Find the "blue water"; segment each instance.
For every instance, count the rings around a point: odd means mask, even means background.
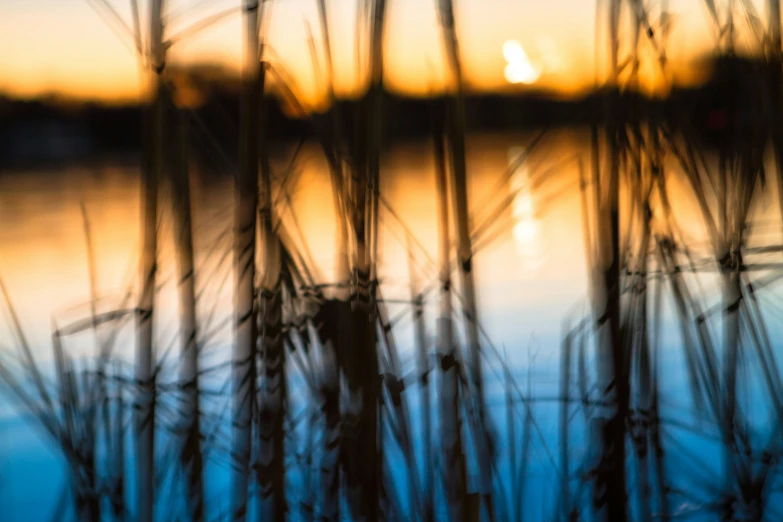
[[[589,314],[578,192],[567,187],[518,230],[515,212],[499,240],[477,255],[475,264],[481,320],[490,340],[484,339],[487,405],[497,443],[495,487],[504,502],[500,515],[517,499],[524,520],[553,520],[561,503],[559,410],[560,366],[564,319],[572,326]],[[50,317],[57,317],[59,325],[84,315],[85,307],[70,311],[75,303],[84,303],[87,286],[79,200],[85,198],[95,218],[101,288],[106,294],[121,293],[127,266],[134,266],[137,208],[134,176],[113,167],[97,177],[88,172],[74,173],[70,191],[47,190],[49,174],[31,175],[21,182],[9,176],[0,181],[0,199],[13,197],[23,218],[0,229],[0,271],[9,287],[36,355],[47,375],[51,375]],[[715,423],[696,411],[689,389],[682,339],[669,286],[664,284],[663,312],[657,338],[666,475],[671,487],[670,509],[688,520],[716,520],[714,505],[722,482],[721,447]],[[64,458],[59,448],[11,395],[0,394],[0,521],[73,520]],[[386,193],[431,256],[435,256],[434,205],[428,165],[421,162],[427,151],[411,146],[390,159]],[[205,463],[210,520],[224,518],[230,491],[228,374],[224,368],[202,379],[204,389],[220,393],[204,395],[204,431],[220,433]],[[589,477],[592,433],[576,400],[569,408],[569,479],[571,500],[586,513],[590,502]],[[755,448],[765,443],[773,417],[759,368],[751,362],[742,375],[741,402],[748,417]],[[480,137],[480,146],[469,150],[469,162],[491,179],[474,181],[475,202],[485,200],[494,184],[489,173],[502,172],[510,148],[526,141],[524,136]],[[391,300],[408,298],[406,252],[390,215],[383,227],[383,296]],[[182,495],[174,476],[170,450],[178,441],[161,429],[156,440],[161,483],[157,491],[157,519],[169,521],[183,512]],[[197,194],[197,249],[202,255],[225,223],[226,210],[214,200],[229,198],[225,187],[201,187]],[[161,290],[161,313],[156,324],[159,346],[176,345],[176,298],[171,285],[172,264],[170,245],[162,246],[161,279],[170,283]],[[324,185],[314,181],[297,192],[308,239],[319,246],[329,234],[329,216],[320,212]],[[409,405],[420,477],[427,465],[435,476],[435,503],[443,520],[440,455],[433,464],[422,463],[421,391],[416,383],[403,393]],[[304,447],[304,422],[298,424],[289,443],[289,508],[293,520],[300,519],[304,480],[295,454]],[[230,263],[214,272],[199,311],[204,318],[214,309],[213,328],[231,317],[231,293],[214,286],[226,276]],[[403,512],[410,506],[407,469],[400,449],[393,442],[385,448],[385,457]],[[774,353],[780,355],[779,290],[773,286],[759,294]],[[539,399],[526,404],[514,391],[516,447],[509,446],[505,386],[500,360],[508,359],[519,394]],[[544,167],[584,145],[584,136],[566,133],[530,161]],[[406,377],[416,373],[410,315],[395,325],[394,332]],[[205,367],[228,361],[232,339],[227,322],[210,341],[201,362]],[[135,512],[134,467],[130,409],[125,416],[126,501],[131,513]],[[521,459],[523,436],[530,440],[523,498],[510,491],[513,453]],[[293,419],[300,419],[310,399],[295,369],[290,376],[290,412]],[[629,507],[637,513],[638,463],[628,442]],[[690,278],[688,284],[702,283],[706,304],[713,305],[721,299],[713,276]],[[118,357],[131,363],[134,338],[129,328],[118,343]],[[425,311],[429,341],[434,341],[436,306],[430,293]],[[163,398],[159,426],[172,426],[174,397]],[[710,322],[716,346],[721,346],[722,331],[719,313]],[[569,377],[572,398],[578,397],[576,355]],[[470,488],[477,488],[475,456],[469,453]],[[593,383],[596,363],[591,344],[585,361]],[[433,388],[434,447],[438,446],[438,411]],[[16,342],[3,325],[0,340],[7,350]],[[68,341],[74,350],[91,345],[87,337]],[[170,363],[160,378],[171,383],[176,371]],[[389,315],[396,318],[405,307],[389,303]],[[528,410],[535,422],[529,433],[523,431]],[[107,472],[105,447],[99,456],[101,472]],[[546,200],[551,194],[533,194],[533,203]]]

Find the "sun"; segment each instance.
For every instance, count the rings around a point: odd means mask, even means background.
[[[517,40],[507,40],[502,47],[502,52],[507,64],[504,71],[505,78],[509,83],[516,84],[533,84],[538,80],[541,74],[540,68],[534,67],[522,46]]]

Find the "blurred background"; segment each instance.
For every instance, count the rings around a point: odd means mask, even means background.
[[[0,520],[355,520],[780,521],[783,394],[780,363],[783,169],[783,81],[780,0],[4,0],[0,13]]]

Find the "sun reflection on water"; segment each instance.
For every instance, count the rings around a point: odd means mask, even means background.
[[[516,248],[525,265],[529,268],[538,268],[544,261],[544,249],[541,224],[536,215],[535,203],[531,189],[530,174],[526,164],[522,164],[512,174],[510,178],[510,189],[513,196],[512,208],[513,224],[512,232]],[[509,165],[515,162],[523,151],[521,147],[511,147],[508,151],[508,157]]]

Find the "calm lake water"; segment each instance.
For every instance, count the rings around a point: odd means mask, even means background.
[[[503,430],[503,381],[498,378],[501,358],[508,361],[519,384],[542,396],[556,394],[559,384],[558,367],[565,320],[572,326],[589,314],[587,273],[579,181],[580,163],[589,168],[589,134],[581,129],[554,130],[533,150],[524,166],[507,176],[509,164],[534,136],[506,134],[472,136],[468,142],[469,192],[473,228],[484,232],[474,239],[479,248],[474,261],[481,323],[486,335],[488,394],[499,431]],[[0,272],[37,360],[49,372],[52,364],[51,328],[89,317],[89,278],[84,209],[93,243],[99,312],[118,308],[135,279],[139,238],[138,170],[129,164],[104,163],[45,171],[0,173]],[[412,326],[405,301],[409,299],[409,244],[422,286],[435,289],[437,250],[436,198],[431,145],[407,142],[388,149],[382,166],[381,193],[388,205],[381,210],[380,276],[383,296],[396,323],[394,332],[406,372],[414,371]],[[232,302],[231,239],[233,188],[230,175],[218,180],[197,175],[194,200],[199,299],[205,361],[216,364],[230,355]],[[18,403],[4,395],[0,402],[0,507],[2,520],[47,520],[52,515],[66,480],[57,448],[19,414]],[[299,153],[293,178],[288,183],[290,206],[280,197],[278,209],[285,225],[296,234],[298,244],[311,255],[320,282],[334,281],[335,229],[330,185],[325,162],[315,145],[306,145]],[[542,401],[533,407],[539,425],[527,494],[531,500],[525,512],[535,519],[552,512],[556,498],[557,406]],[[168,192],[164,188],[160,225],[160,291],[155,325],[159,357],[177,342],[177,308]],[[666,383],[662,401],[671,417],[690,424],[698,421],[689,411],[679,332],[670,297],[665,297],[663,325],[659,332]],[[699,212],[684,183],[674,176],[670,186],[676,215],[698,259],[709,256]],[[773,184],[754,213],[750,245],[781,244]],[[718,485],[717,464],[710,464],[709,452],[716,449],[710,438],[671,433],[701,461],[702,471]],[[217,500],[229,485],[225,454],[209,461],[209,483]],[[64,338],[69,351],[89,357],[95,350],[93,334],[89,331]],[[118,339],[116,353],[131,365],[134,342],[129,322]],[[710,302],[720,299],[714,274],[695,277]],[[14,351],[18,343],[5,321],[0,327],[0,349]],[[295,148],[279,146],[275,171],[281,178]],[[430,292],[426,310],[428,335],[435,336],[435,294]],[[584,425],[572,431],[574,453],[586,452]],[[206,397],[206,410],[216,415],[226,407],[225,396]],[[780,293],[772,289],[763,313],[775,318]],[[291,398],[294,410],[302,408],[304,393],[294,385]],[[226,374],[214,375],[204,385],[220,391]],[[779,321],[768,322],[772,339],[780,332]],[[511,196],[514,201],[495,216],[498,205]],[[417,393],[411,407],[418,409]],[[693,503],[681,501],[683,510]]]
[[[580,196],[577,183],[579,155],[588,161],[587,135],[578,131],[558,131],[533,151],[527,164],[510,177],[505,175],[510,162],[533,137],[526,135],[481,135],[471,140],[468,150],[470,204],[475,228],[486,230],[475,240],[480,248],[475,261],[483,323],[499,346],[527,344],[532,334],[548,341],[558,339],[561,317],[586,296],[586,272],[582,239]],[[138,173],[133,166],[102,164],[86,167],[65,168],[56,172],[5,173],[0,178],[0,271],[38,357],[48,358],[50,349],[49,332],[53,318],[61,325],[89,315],[89,272],[82,203],[86,211],[94,247],[98,293],[105,310],[117,305],[135,278],[139,233]],[[437,252],[436,196],[430,145],[404,143],[389,150],[382,169],[382,193],[387,205],[381,209],[380,273],[386,299],[409,299],[406,229],[413,236],[413,253],[422,286],[435,281]],[[296,175],[288,184],[293,206],[278,201],[285,225],[296,234],[299,244],[306,244],[323,282],[334,281],[335,232],[330,185],[325,163],[316,146],[305,146],[298,156]],[[217,293],[221,277],[230,267],[230,258],[216,269],[218,258],[230,247],[233,190],[229,175],[222,181],[196,180],[194,199],[197,263],[204,265],[197,284],[213,294],[206,306],[218,304],[220,315],[230,314],[231,292]],[[176,309],[176,296],[171,281],[174,271],[169,204],[162,202],[160,231],[161,331],[174,319],[164,311]],[[487,228],[488,218],[515,191],[518,196]],[[278,172],[281,176],[294,148],[281,148]],[[544,172],[543,181],[534,191],[524,187],[525,179]]]

